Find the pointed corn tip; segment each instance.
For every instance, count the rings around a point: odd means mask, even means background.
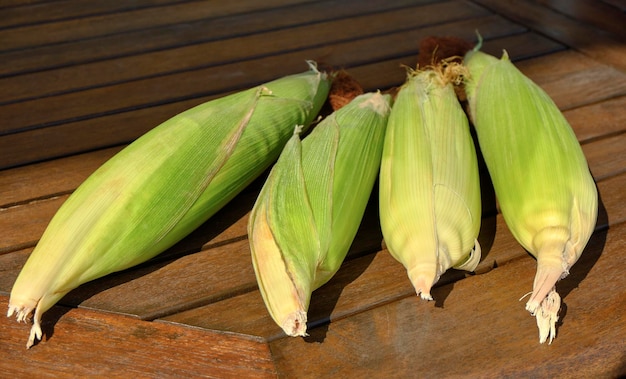
[[[432,301],[433,299],[432,294],[431,296],[430,291],[424,292],[425,291],[421,291],[420,293],[419,291],[419,295],[422,300]]]
[[[281,327],[287,335],[294,337],[300,336],[304,337],[309,335],[306,333],[307,327],[307,316],[306,312],[301,311],[297,311],[288,315],[285,320],[282,324]]]
[[[409,277],[417,294],[421,297],[421,299],[430,301],[434,299],[433,298],[430,293],[433,284],[437,282],[439,278],[439,275],[431,273],[429,273],[422,269],[419,270],[411,270],[409,273]]]

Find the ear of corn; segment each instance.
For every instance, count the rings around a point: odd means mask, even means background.
[[[477,160],[467,118],[456,97],[452,84],[446,82],[438,72],[429,70],[411,74],[397,96],[389,119],[380,172],[380,220],[385,243],[391,255],[406,267],[409,277],[417,293],[424,299],[432,300],[430,289],[450,267],[473,271],[480,260],[481,252],[477,240],[481,219],[480,189]]]
[[[595,227],[598,205],[597,190],[581,148],[573,131],[559,109],[543,90],[520,72],[510,61],[506,53],[499,59],[479,51],[480,46],[466,55],[465,63],[470,73],[466,86],[471,115],[502,214],[509,229],[520,244],[537,259],[537,270],[532,293],[526,307],[537,319],[541,343],[554,338],[561,298],[555,290],[555,283],[568,274],[568,270],[579,258]]]
[[[20,273],[11,292],[8,315],[17,314],[18,321],[25,321],[34,310],[34,319],[27,346],[31,347],[36,339],[41,339],[41,315],[71,290],[83,283],[146,261],[172,245],[205,221],[268,167],[277,157],[292,133],[294,125],[308,125],[324,103],[329,89],[329,79],[310,62],[311,71],[282,78],[264,85],[201,104],[170,119],[138,139],[113,157],[97,170],[71,195],[54,216]]]
[[[252,259],[260,291],[270,314],[276,323],[290,336],[306,335],[307,312],[312,291],[328,281],[340,267],[356,234],[378,173],[386,123],[390,107],[390,96],[377,93],[369,93],[357,97],[348,104],[325,119],[301,142],[297,131],[286,146],[263,187],[251,213],[248,229]]]

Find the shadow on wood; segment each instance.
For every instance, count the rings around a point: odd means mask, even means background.
[[[567,314],[567,307],[566,298],[571,291],[579,286],[580,283],[585,279],[600,257],[604,250],[609,226],[608,214],[601,197],[600,193],[598,193],[598,214],[595,232],[590,239],[581,256],[577,262],[572,267],[568,276],[557,282],[557,289],[562,299],[561,309],[559,313],[559,320],[557,324],[557,333]]]

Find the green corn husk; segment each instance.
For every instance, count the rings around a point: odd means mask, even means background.
[[[423,299],[432,300],[430,290],[444,272],[452,267],[473,272],[480,259],[481,251],[477,239],[481,222],[481,209],[480,186],[476,153],[470,133],[468,120],[457,99],[453,86],[445,79],[440,71],[427,70],[411,74],[398,93],[389,119],[381,165],[379,202],[381,227],[387,248],[393,257],[404,265],[417,294]]]
[[[34,310],[34,319],[27,345],[31,347],[36,339],[41,339],[41,315],[71,290],[86,282],[141,263],[155,256],[174,244],[203,223],[272,164],[292,134],[294,125],[308,125],[316,116],[326,99],[330,85],[329,76],[318,71],[311,61],[309,71],[275,80],[260,86],[201,104],[166,121],[141,137],[113,157],[86,179],[58,210],[17,278],[11,293],[8,316],[16,313],[18,321],[25,321]]]
[[[262,189],[250,215],[248,230],[253,264],[259,288],[271,317],[289,336],[305,336],[307,313],[312,291],[328,281],[340,267],[357,232],[378,173],[387,119],[390,108],[390,96],[377,93],[368,93],[357,97],[348,104],[325,119],[302,142],[296,132],[287,144]]]
[[[518,242],[537,259],[537,270],[530,298],[525,308],[537,318],[541,343],[554,338],[560,300],[555,288],[556,282],[567,275],[570,267],[578,260],[595,227],[598,205],[597,190],[582,150],[573,131],[565,118],[549,96],[537,85],[519,71],[510,61],[505,50],[502,59],[480,52],[479,46],[465,56],[465,63],[470,73],[466,85],[471,117],[477,132],[479,144],[492,180],[496,196],[505,222]]]

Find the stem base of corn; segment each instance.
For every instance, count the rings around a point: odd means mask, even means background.
[[[536,317],[537,324],[540,336],[540,343],[544,343],[548,338],[550,345],[555,336],[556,323],[558,320],[558,312],[560,308],[561,299],[556,291],[555,286],[556,282],[568,274],[567,263],[564,259],[555,259],[556,254],[539,254],[537,261],[537,270],[533,285],[533,291],[526,305],[526,310]]]
[[[559,319],[558,314],[559,308],[560,310],[561,299],[554,286],[546,297],[539,304],[528,302],[526,305],[526,309],[535,317],[539,331],[540,344],[549,340],[548,344],[551,344],[556,335],[556,323]]]

